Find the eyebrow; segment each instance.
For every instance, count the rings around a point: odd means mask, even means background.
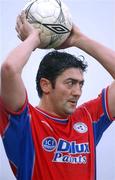
[[[86,81],[82,80],[81,80],[70,78],[67,79],[63,82],[66,82],[70,80],[74,82],[75,83],[85,84],[83,83]]]

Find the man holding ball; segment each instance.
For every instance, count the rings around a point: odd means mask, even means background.
[[[40,101],[37,107],[33,107],[29,102],[27,93],[21,76],[24,66],[27,64],[32,53],[35,49],[40,47],[40,31],[36,29],[30,24],[28,23],[24,11],[22,14],[18,16],[17,21],[16,28],[18,35],[22,41],[16,48],[12,50],[3,63],[1,69],[1,79],[0,122],[0,131],[10,164],[15,175],[18,180],[69,180],[92,180],[96,179],[95,174],[96,169],[95,164],[95,149],[103,133],[113,121],[115,116],[115,82],[113,81],[111,85],[104,89],[96,99],[89,101],[78,107],[76,107],[78,101],[82,93],[82,89],[84,82],[84,72],[88,66],[83,60],[65,52],[53,51],[47,54],[42,60],[39,67],[36,78],[36,86]],[[69,37],[63,45],[58,48],[78,47],[96,59],[111,75],[115,79],[115,52],[84,35],[74,24],[72,31]]]

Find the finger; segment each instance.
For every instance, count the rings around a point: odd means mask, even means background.
[[[23,25],[21,20],[21,16],[19,15],[18,14],[16,21],[16,25],[17,29],[20,29],[22,26]]]
[[[18,34],[22,34],[20,32],[20,28],[18,24],[16,24],[15,29]]]
[[[21,16],[21,20],[22,24],[26,23],[27,21],[25,11],[22,11],[21,14],[20,18]]]
[[[17,36],[21,41],[24,41],[25,39],[22,35],[18,33]]]
[[[17,33],[17,37],[21,40],[22,40],[21,36],[18,34]]]
[[[15,29],[18,34],[19,32],[19,30],[16,23]]]

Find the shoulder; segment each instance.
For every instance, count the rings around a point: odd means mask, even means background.
[[[93,120],[97,118],[103,113],[103,109],[102,96],[103,96],[102,93],[102,91],[97,97],[97,98],[92,99],[84,103],[77,107],[75,112],[73,114],[74,117],[81,117],[85,119],[88,117],[89,119],[89,116],[91,120]]]

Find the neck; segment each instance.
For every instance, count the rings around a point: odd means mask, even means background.
[[[54,116],[56,116],[60,118],[66,118],[69,116],[67,115],[58,113],[58,112],[54,110],[53,106],[51,105],[50,101],[46,101],[42,99],[41,99],[39,104],[38,107],[39,108],[44,111]]]

